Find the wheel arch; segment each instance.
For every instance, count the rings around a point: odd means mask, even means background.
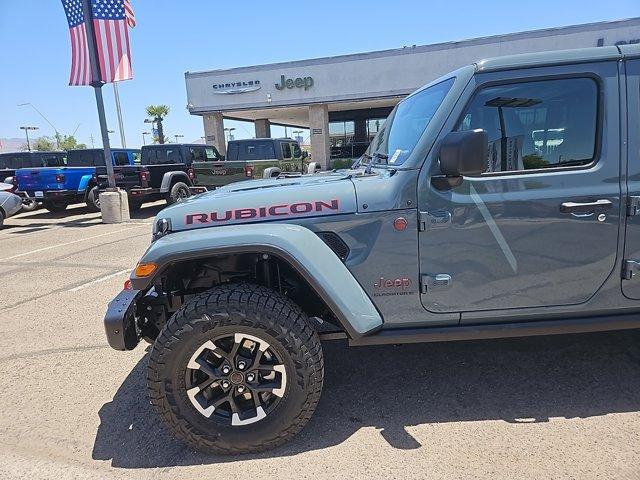
[[[160,188],[160,193],[166,193],[170,191],[172,186],[178,181],[182,181],[189,186],[193,185],[186,172],[180,171],[172,171],[170,172],[166,172],[163,176]]]
[[[370,299],[348,269],[331,249],[316,235],[304,227],[282,224],[272,225],[257,224],[231,227],[218,227],[171,234],[156,241],[142,258],[140,263],[156,263],[157,269],[153,276],[142,278],[132,275],[131,279],[134,290],[145,290],[179,272],[184,272],[190,264],[205,265],[245,256],[257,257],[266,255],[288,268],[304,283],[304,288],[317,297],[351,338],[357,338],[374,332],[382,326],[382,318]]]

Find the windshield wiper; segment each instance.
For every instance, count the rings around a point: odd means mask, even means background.
[[[373,165],[375,162],[376,164],[378,159],[387,161],[385,164],[388,164],[388,155],[377,152],[375,152],[371,155],[366,155],[369,159],[369,161],[366,167],[365,172],[366,174],[370,174]]]

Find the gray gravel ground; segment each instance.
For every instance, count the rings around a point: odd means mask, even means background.
[[[162,205],[144,207],[132,224],[101,225],[97,216],[78,206],[61,215],[40,210],[10,218],[0,236],[0,478],[173,478],[246,478],[551,479],[640,479],[640,332],[629,332],[475,342],[351,348],[341,342],[325,343],[326,378],[322,399],[313,420],[293,442],[272,452],[243,457],[220,457],[192,452],[167,434],[148,404],[145,385],[146,344],[131,352],[115,352],[107,346],[101,322],[107,303],[120,289],[130,270],[149,243],[152,218]]]

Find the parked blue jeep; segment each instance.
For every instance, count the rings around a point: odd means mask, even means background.
[[[19,191],[25,196],[42,203],[46,209],[52,212],[64,211],[71,204],[85,202],[90,211],[100,211],[98,191],[95,179],[96,166],[104,165],[103,149],[83,149],[81,150],[70,150],[67,154],[67,161],[66,166],[43,168],[26,168],[17,170],[15,176]],[[113,165],[132,165],[140,162],[140,150],[130,149],[111,149]]]

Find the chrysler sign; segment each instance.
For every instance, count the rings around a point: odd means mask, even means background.
[[[258,90],[261,88],[259,80],[252,80],[248,81],[236,81],[227,83],[223,83],[213,84],[213,92],[217,94],[236,94],[245,93]]]

